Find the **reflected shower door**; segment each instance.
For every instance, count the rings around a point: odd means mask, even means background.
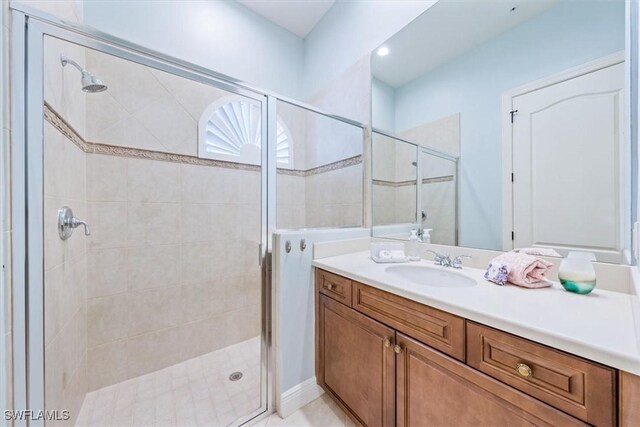
[[[431,238],[431,243],[457,246],[457,165],[455,161],[433,153],[429,150],[422,149],[420,154],[421,184],[421,212],[423,229],[430,230]]]
[[[44,332],[44,399],[46,410],[68,411],[67,425],[227,425],[240,423],[266,410],[266,341],[264,337],[264,285],[260,261],[266,220],[263,183],[266,101],[262,96],[222,84],[214,85],[211,79],[128,53],[125,60],[117,48],[99,50],[51,36],[44,36],[43,53],[43,172]],[[65,216],[58,216],[65,206],[73,211]]]

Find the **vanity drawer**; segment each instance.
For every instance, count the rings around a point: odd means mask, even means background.
[[[465,330],[464,319],[399,296],[353,281],[353,308],[409,336],[457,359],[464,362],[465,356]]]
[[[580,419],[590,424],[598,426],[614,426],[616,422],[615,399],[615,370],[500,331],[467,321],[467,364],[507,384]]]
[[[319,292],[332,298],[346,305],[351,306],[352,296],[352,292],[351,288],[352,284],[351,280],[320,269],[316,269],[316,280],[317,288]]]

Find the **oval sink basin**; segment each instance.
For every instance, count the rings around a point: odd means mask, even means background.
[[[390,274],[420,285],[424,285],[436,287],[457,288],[470,287],[478,285],[476,281],[466,276],[451,270],[438,267],[415,266],[407,265],[391,266],[386,268],[385,271]]]

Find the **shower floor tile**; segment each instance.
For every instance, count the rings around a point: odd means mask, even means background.
[[[180,427],[203,426],[225,426],[260,407],[260,336],[180,363],[146,375],[128,380],[87,393],[75,426],[118,427],[169,426]],[[230,381],[229,376],[236,371],[242,372],[242,378],[237,381]]]

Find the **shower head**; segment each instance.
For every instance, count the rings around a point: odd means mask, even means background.
[[[101,92],[107,90],[107,86],[99,79],[97,78],[91,73],[80,66],[79,64],[63,55],[61,55],[60,60],[63,67],[69,64],[73,65],[76,68],[81,72],[81,83],[83,91],[89,93],[94,93]]]

